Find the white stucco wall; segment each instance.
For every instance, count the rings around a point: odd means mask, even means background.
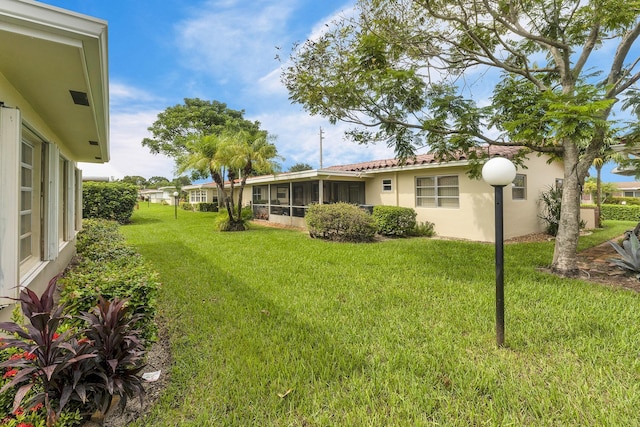
[[[45,288],[51,278],[62,271],[75,253],[75,238],[78,222],[75,198],[67,200],[68,204],[66,225],[68,233],[62,233],[66,224],[57,218],[51,218],[51,211],[57,214],[60,194],[60,173],[56,171],[47,176],[44,190],[48,203],[40,208],[46,212],[40,212],[45,218],[44,238],[46,242],[45,258],[29,263],[29,268],[19,267],[17,276],[12,270],[4,267],[6,262],[16,262],[19,258],[18,245],[10,245],[13,249],[2,254],[3,261],[0,273],[3,278],[3,287],[0,291],[0,297],[16,295],[20,287],[28,287],[39,292]],[[71,165],[68,173],[74,170],[75,164],[72,154],[57,136],[35,112],[28,102],[14,89],[4,76],[0,73],[0,99],[9,107],[19,109],[21,122],[37,133],[38,137],[50,146],[51,152],[57,155],[52,164],[56,164],[62,155]],[[3,194],[15,195],[14,199],[18,201],[20,185],[20,168],[8,163],[16,160],[0,156],[0,168],[15,170],[14,174],[4,177],[1,183]],[[19,227],[12,223],[6,223],[13,217],[10,211],[19,209],[18,203],[1,203],[0,208],[0,227],[5,229],[2,239],[11,239],[17,242],[19,238]],[[0,144],[6,146],[12,144],[20,146],[19,135],[3,135],[0,131]],[[68,190],[78,197],[76,190],[79,182],[73,177],[69,177]],[[8,319],[11,310],[8,308],[0,311],[0,320]],[[39,169],[41,162],[33,166]],[[51,226],[56,228],[50,233]]]
[[[451,167],[436,166],[417,170],[400,171],[376,174],[374,178],[367,181],[366,194],[367,204],[410,207],[416,210],[418,222],[434,222],[436,233],[441,236],[491,242],[495,240],[494,189],[483,181],[469,178],[465,172],[466,168],[461,166]],[[529,169],[518,169],[517,173],[526,175],[527,183],[527,200],[512,200],[512,192],[510,187],[505,187],[503,192],[504,202],[504,235],[506,239],[527,234],[543,231],[544,227],[538,217],[540,212],[538,202],[540,193],[555,184],[556,178],[562,178],[562,169],[560,163],[546,164],[546,158],[532,155],[526,163]],[[429,208],[416,206],[415,193],[416,177],[457,175],[459,182],[459,208]],[[392,179],[392,192],[382,192],[382,183],[384,179]]]

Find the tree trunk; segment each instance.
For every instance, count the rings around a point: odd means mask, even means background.
[[[602,165],[596,165],[597,176],[596,183],[596,202],[598,214],[597,217],[598,223],[595,225],[599,228],[603,227],[602,226],[600,216],[602,199],[601,182],[601,175]]]
[[[564,276],[571,277],[578,275],[577,260],[577,246],[579,235],[580,211],[580,191],[582,179],[580,177],[578,171],[578,152],[577,147],[565,143],[565,150],[563,155],[564,167],[564,175],[561,210],[561,217],[555,243],[553,262],[551,267],[553,271]]]

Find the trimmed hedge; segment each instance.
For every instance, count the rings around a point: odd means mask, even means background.
[[[66,272],[59,282],[61,289],[60,302],[66,306],[68,314],[75,316],[90,309],[96,305],[99,295],[108,300],[118,297],[127,299],[131,312],[142,316],[135,326],[142,331],[142,337],[149,343],[157,340],[157,327],[154,320],[157,309],[156,299],[158,294],[159,282],[157,275],[124,239],[120,233],[118,224],[112,221],[87,219],[83,221],[83,230],[78,233],[77,240],[78,264]]]
[[[208,203],[202,202],[197,204],[197,210],[201,212],[218,212],[218,204],[216,203]]]
[[[602,219],[610,220],[631,221],[640,221],[640,206],[636,205],[617,205],[605,204],[601,206],[601,210],[600,214]]]
[[[607,204],[618,205],[624,204],[629,205],[640,205],[640,198],[632,197],[609,197],[606,202]]]
[[[138,189],[135,185],[121,182],[85,182],[83,185],[83,218],[92,219],[97,219],[114,220],[122,224],[129,222],[131,216],[138,200]]]
[[[351,242],[368,242],[373,240],[376,230],[375,222],[372,216],[368,213],[354,205],[346,203],[336,203],[324,205],[316,204],[310,206],[306,214],[305,219],[310,236],[332,241]]]
[[[377,233],[386,236],[398,236],[402,237],[410,235],[416,226],[416,218],[417,214],[414,209],[405,207],[387,206],[380,205],[374,206],[372,215],[377,228]]]

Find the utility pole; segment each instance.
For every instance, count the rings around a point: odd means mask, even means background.
[[[322,129],[322,127],[320,127],[320,134],[319,132],[320,138],[320,165],[319,169],[322,169],[323,167],[323,137],[324,133]]]

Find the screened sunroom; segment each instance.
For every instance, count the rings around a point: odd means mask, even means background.
[[[288,220],[283,222],[295,225],[297,221],[293,218],[304,218],[309,205],[316,203],[327,203],[346,202],[361,205],[365,204],[365,183],[361,181],[340,181],[320,179],[316,180],[281,182],[252,186],[252,198],[251,202],[254,214],[254,218],[278,222],[278,217]]]

